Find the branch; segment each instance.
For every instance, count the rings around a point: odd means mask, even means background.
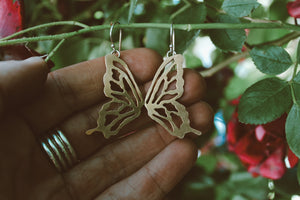
[[[200,72],[200,74],[204,77],[210,77],[216,73],[217,72],[224,68],[233,62],[237,61],[249,55],[249,51],[244,51],[246,52],[239,53],[234,55],[220,63],[214,66],[207,70]]]
[[[88,28],[89,26],[79,22],[73,21],[58,21],[60,22],[55,22],[47,23],[39,25],[22,30],[6,37],[0,39],[0,41],[3,41],[8,40],[17,36],[22,35],[25,33],[39,29],[51,27],[53,26],[66,25],[78,26],[84,28]]]
[[[171,15],[170,18],[172,20],[178,15],[188,9],[191,5],[191,3],[189,1],[185,0],[183,0],[183,1],[185,5]]]
[[[65,41],[65,39],[62,39],[54,48],[48,55],[45,60],[45,62],[48,62],[50,59],[58,49]]]
[[[196,29],[283,29],[296,31],[300,31],[300,26],[297,26],[276,21],[270,21],[263,23],[209,23],[199,24],[174,24],[172,28],[179,30],[183,30],[188,31]],[[0,40],[0,46],[12,45],[17,44],[24,43],[41,41],[50,40],[60,40],[69,38],[75,36],[85,34],[85,33],[108,29],[110,28],[110,25],[100,25],[98,26],[91,26],[75,31],[71,32],[52,35],[41,36],[33,37],[26,37],[17,39],[7,40]],[[125,24],[117,25],[118,28],[148,28],[169,29],[171,24],[161,23],[133,23],[131,24]],[[37,29],[35,26],[30,29]],[[23,30],[27,32],[27,29]]]
[[[294,32],[290,33],[278,39],[261,44],[264,45],[272,45],[281,46],[286,43],[294,39],[295,39],[300,36],[300,32]]]
[[[249,56],[249,53],[250,49],[248,49],[244,52],[240,53],[234,55],[218,64],[214,66],[207,70],[200,72],[200,74],[204,77],[210,77],[219,71],[226,67],[230,64],[248,56]],[[259,46],[264,45],[272,45],[281,46],[286,43],[290,41],[299,37],[300,36],[300,32],[292,32],[278,39],[267,42],[260,44],[259,45]]]

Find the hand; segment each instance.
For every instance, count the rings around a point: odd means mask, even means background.
[[[95,127],[99,109],[106,99],[103,93],[103,85],[102,78],[105,72],[104,57],[84,62],[49,73],[46,65],[41,58],[34,57],[23,61],[14,61],[0,62],[0,130],[1,134],[0,145],[0,199],[85,199],[164,199],[170,191],[192,167],[197,157],[197,148],[190,138],[178,139],[172,136],[161,127],[143,115],[130,124],[122,134],[135,130],[134,134],[120,138],[105,139],[101,134],[86,135],[84,131]],[[205,132],[210,127],[213,115],[210,106],[201,100],[204,94],[205,86],[204,80],[194,71],[186,69],[184,74],[185,82],[185,92],[179,101],[186,106],[189,113],[192,127]],[[68,139],[75,150],[80,162],[63,174],[58,173],[41,147],[39,138],[50,130],[58,127]],[[121,57],[128,65],[144,93],[162,60],[158,54],[148,49],[134,49],[122,52]]]

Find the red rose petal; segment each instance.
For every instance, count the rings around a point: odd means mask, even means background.
[[[1,0],[0,3],[0,38],[2,38],[12,34],[21,30],[22,28],[22,22],[21,9],[21,5],[19,1],[17,0],[13,3],[13,0]]]
[[[262,176],[268,178],[275,180],[281,178],[284,174],[286,170],[285,164],[284,161],[284,157],[283,150],[281,149],[285,147],[283,145],[282,148],[279,148],[269,157],[261,164],[259,171]]]
[[[287,114],[283,114],[282,116],[271,122],[266,124],[262,125],[267,132],[272,133],[272,135],[283,138],[285,138],[285,124],[287,116]]]
[[[300,0],[297,0],[293,2],[288,2],[287,4],[287,8],[289,15],[295,18],[300,18]]]
[[[289,147],[288,150],[288,156],[287,154],[289,163],[290,164],[290,168],[292,168],[297,164],[299,159],[290,149]]]
[[[238,114],[236,109],[231,118],[228,124],[227,129],[227,139],[229,150],[234,152],[239,158],[242,163],[253,176],[258,176],[258,175],[273,179],[278,179],[282,177],[286,170],[284,159],[287,153],[287,144],[285,136],[285,123],[287,115],[285,114],[279,118],[269,123],[261,125],[252,125],[240,123],[238,120]],[[293,165],[297,164],[298,158],[291,154],[290,158]],[[231,104],[238,104],[239,98],[236,99],[229,103]]]
[[[238,156],[243,163],[246,164],[252,165],[256,165],[263,161],[263,160],[265,157],[264,152],[265,146],[261,143],[257,141],[255,137],[254,132],[250,132],[246,134],[245,135],[245,136],[238,141],[235,147],[234,151]]]

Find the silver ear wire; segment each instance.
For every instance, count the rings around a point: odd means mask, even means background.
[[[167,57],[168,57],[172,56],[176,54],[175,49],[175,33],[173,28],[173,24],[172,22],[170,29],[170,43],[169,48],[170,48],[168,52],[167,53]]]
[[[119,50],[116,50],[115,47],[112,36],[113,34],[113,29],[115,24],[120,24],[119,22],[115,22],[111,24],[110,30],[110,34],[111,48],[113,49],[111,53],[111,54],[115,54],[119,57],[120,57],[121,45],[122,33],[122,29],[119,29]]]

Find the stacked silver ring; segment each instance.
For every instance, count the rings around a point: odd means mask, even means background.
[[[75,151],[67,139],[60,130],[55,130],[54,133],[48,135],[41,139],[41,143],[42,147],[45,151],[56,168],[59,172],[63,172],[66,171],[76,164],[78,161]]]

